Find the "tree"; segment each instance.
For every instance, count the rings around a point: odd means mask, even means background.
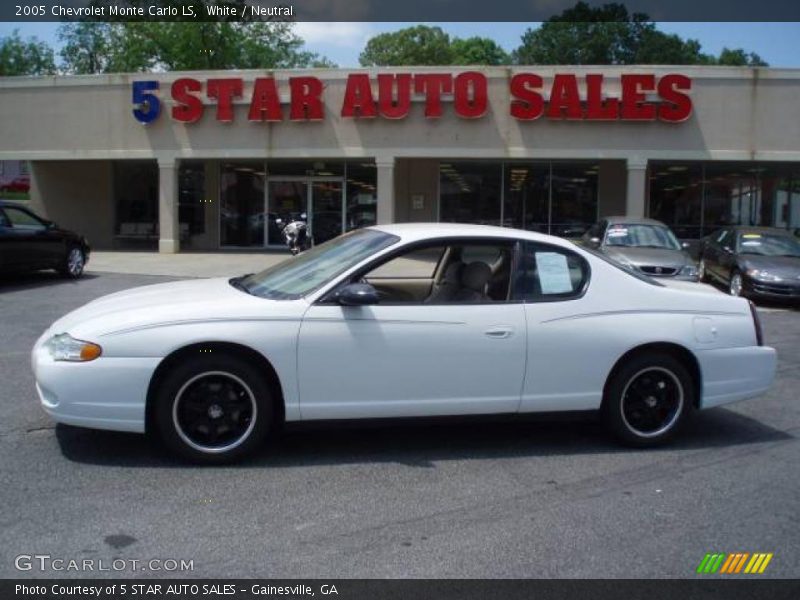
[[[745,52],[742,48],[732,49],[724,47],[717,61],[717,64],[728,66],[768,66],[768,63],[762,60],[758,54],[751,52]]]
[[[54,53],[51,47],[34,37],[30,37],[24,40],[19,36],[19,31],[15,29],[9,36],[0,38],[0,76],[41,75],[49,75],[55,73],[55,66]]]
[[[457,38],[453,39],[451,44],[452,58],[452,64],[457,65],[501,65],[510,63],[510,57],[493,39],[474,36],[466,39]]]
[[[64,46],[61,53],[63,70],[68,73],[138,72],[152,70],[252,69],[299,68],[314,66],[336,66],[327,59],[303,49],[304,41],[293,32],[294,24],[286,22],[228,22],[224,21],[174,22],[153,22],[139,21],[102,23],[84,22],[63,24],[58,31]]]
[[[452,64],[453,56],[449,35],[439,27],[431,27],[423,25],[419,25],[392,32],[383,33],[369,39],[359,58],[361,66],[442,65]]]
[[[703,64],[767,66],[758,55],[739,49],[724,49],[719,58],[701,52],[701,45],[696,39],[685,40],[676,35],[659,31],[648,15],[641,13],[629,14],[624,5],[613,3],[593,8],[584,2],[578,2],[575,6],[551,18],[535,29],[529,28],[523,34],[520,45],[513,53],[513,61],[518,64],[553,64],[604,65],[647,64],[674,64],[678,65]]]

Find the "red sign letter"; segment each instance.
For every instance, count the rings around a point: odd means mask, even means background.
[[[452,94],[453,82],[452,74],[417,74],[414,78],[416,94],[425,93],[426,99],[425,116],[431,118],[437,118],[442,116],[441,99],[441,93]]]
[[[202,85],[198,80],[190,78],[181,78],[174,81],[171,87],[171,95],[175,103],[172,108],[172,117],[174,120],[186,123],[192,123],[198,121],[202,115],[204,109],[201,99],[189,92],[198,92],[202,90]]]
[[[680,122],[688,119],[692,110],[692,102],[690,97],[677,90],[688,91],[691,89],[691,79],[683,75],[675,74],[670,74],[661,78],[658,84],[658,91],[659,95],[665,104],[659,105],[659,118],[664,121],[671,122]]]
[[[542,95],[534,90],[542,88],[543,82],[542,78],[538,75],[526,73],[522,73],[513,76],[510,83],[510,91],[513,97],[518,98],[511,102],[510,113],[513,117],[523,120],[531,120],[539,118],[543,114],[544,104]]]
[[[611,97],[604,101],[602,97],[603,74],[586,74],[587,92],[587,105],[586,118],[590,120],[616,120],[619,115],[619,99]]]
[[[223,122],[232,122],[234,117],[232,100],[242,96],[243,83],[241,78],[226,78],[224,79],[209,79],[207,82],[207,93],[208,97],[217,99],[217,103],[216,120]]]
[[[282,120],[282,113],[276,85],[273,78],[256,78],[254,85],[248,117],[249,121],[259,122],[268,121],[278,121]]]
[[[566,119],[582,119],[582,112],[576,76],[569,74],[556,74],[553,81],[548,112],[548,117],[555,119],[562,119],[562,111],[566,110]]]
[[[348,76],[341,114],[342,117],[351,117],[360,116],[366,118],[372,118],[376,116],[377,111],[374,99],[372,93],[370,80],[368,74],[351,74]]]
[[[411,75],[407,74],[389,75],[391,74],[378,74],[379,96],[379,108],[382,116],[389,119],[399,119],[407,116],[410,109]],[[395,80],[397,83],[397,97],[395,101],[393,89]]]
[[[478,118],[482,116],[486,113],[488,100],[487,95],[487,80],[484,74],[477,72],[467,72],[457,75],[454,81],[454,100],[455,110],[458,115],[465,118]],[[470,86],[472,89],[472,97],[470,100]]]
[[[321,81],[315,77],[294,77],[289,80],[291,92],[291,101],[290,120],[323,120],[323,110],[321,98],[323,87]]]
[[[655,120],[656,114],[656,107],[651,103],[645,101],[646,97],[644,92],[655,91],[655,75],[621,75],[622,95],[622,105],[621,118],[624,120]]]

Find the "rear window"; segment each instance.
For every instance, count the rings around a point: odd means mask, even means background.
[[[515,276],[513,295],[513,299],[531,302],[543,301],[564,300],[580,297],[588,283],[590,272],[588,262],[577,254],[566,249],[534,242],[523,242]]]

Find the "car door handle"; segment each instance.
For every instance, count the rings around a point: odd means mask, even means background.
[[[492,327],[484,332],[486,336],[495,339],[503,339],[511,337],[513,333],[513,329],[509,327]]]

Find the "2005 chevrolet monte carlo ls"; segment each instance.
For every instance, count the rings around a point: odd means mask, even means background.
[[[34,345],[32,362],[42,406],[56,421],[90,428],[157,433],[171,449],[197,462],[227,462],[251,452],[283,421],[599,410],[609,427],[622,441],[635,446],[652,446],[672,437],[692,410],[712,407],[759,395],[770,387],[776,368],[776,350],[763,345],[758,315],[748,300],[695,290],[670,288],[568,241],[536,233],[478,225],[402,224],[353,231],[261,272],[241,277],[183,281],[142,287],[99,298],[55,322]]]

